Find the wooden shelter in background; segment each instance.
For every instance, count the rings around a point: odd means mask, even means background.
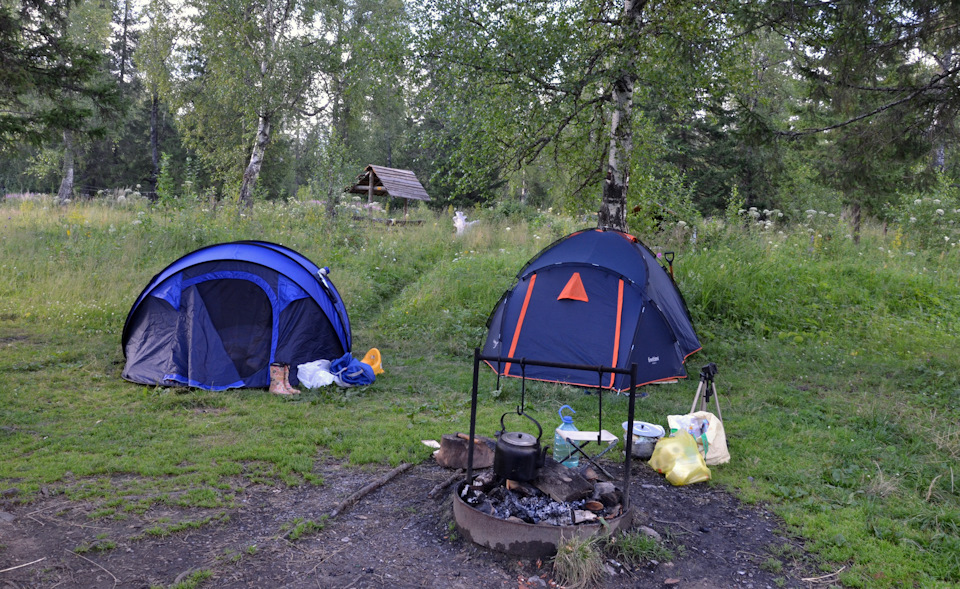
[[[367,195],[368,204],[373,202],[374,197],[404,198],[404,218],[407,214],[407,205],[409,200],[427,201],[431,200],[427,193],[415,175],[412,171],[372,165],[368,165],[362,174],[357,177],[355,183],[345,188],[345,192]]]

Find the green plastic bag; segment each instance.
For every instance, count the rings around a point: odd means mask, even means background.
[[[657,443],[649,464],[656,470],[665,475],[667,480],[675,486],[686,485],[709,480],[711,475],[694,437],[685,431],[679,431],[671,437],[661,439]]]

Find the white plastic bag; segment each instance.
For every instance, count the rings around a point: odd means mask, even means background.
[[[706,438],[709,448],[705,456],[706,465],[717,465],[726,463],[730,461],[731,457],[728,450],[723,422],[716,416],[710,412],[702,411],[697,411],[692,414],[694,417],[698,417],[708,422],[708,427],[705,433]]]
[[[297,366],[298,370],[297,376],[300,384],[310,389],[319,388],[332,384],[336,378],[330,371],[331,360],[318,360]]]
[[[698,411],[687,415],[668,415],[668,424],[672,434],[678,431],[685,431],[691,434],[695,438],[707,465],[715,465],[727,463],[731,459],[727,446],[724,427],[722,421],[712,413],[704,411]]]

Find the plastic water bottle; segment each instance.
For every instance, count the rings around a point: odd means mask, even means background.
[[[553,456],[555,460],[560,461],[565,458],[561,463],[565,466],[573,468],[577,467],[579,463],[579,458],[578,454],[574,452],[573,446],[562,437],[560,433],[562,430],[571,431],[578,431],[574,425],[572,416],[563,414],[564,409],[569,409],[573,414],[577,413],[568,405],[563,405],[558,412],[561,418],[562,422],[555,432]]]

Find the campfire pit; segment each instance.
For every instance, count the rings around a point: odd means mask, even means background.
[[[623,481],[619,488],[609,482],[593,485],[578,473],[548,458],[536,472],[536,479],[528,482],[506,481],[496,474],[473,477],[479,366],[481,360],[501,362],[517,362],[523,371],[526,364],[590,370],[600,373],[628,373],[630,381],[627,425],[632,428],[634,420],[637,366],[633,363],[629,370],[610,367],[593,367],[518,359],[481,356],[479,349],[475,349],[466,479],[457,485],[453,494],[453,514],[459,532],[472,542],[507,554],[535,557],[552,556],[564,540],[579,537],[588,537],[603,531],[611,534],[633,523],[629,496],[632,447],[626,445]],[[525,377],[521,381],[521,402],[517,409],[518,414],[523,415],[525,387]],[[598,396],[602,413],[602,390],[598,389]]]
[[[554,554],[562,540],[577,537],[588,537],[604,531],[611,533],[632,523],[632,511],[623,508],[618,489],[614,495],[618,501],[615,505],[608,505],[591,497],[568,502],[559,502],[543,494],[533,495],[511,491],[504,485],[496,485],[487,492],[467,485],[465,481],[456,486],[453,501],[454,519],[461,534],[474,543],[508,554],[532,557],[545,557]]]

